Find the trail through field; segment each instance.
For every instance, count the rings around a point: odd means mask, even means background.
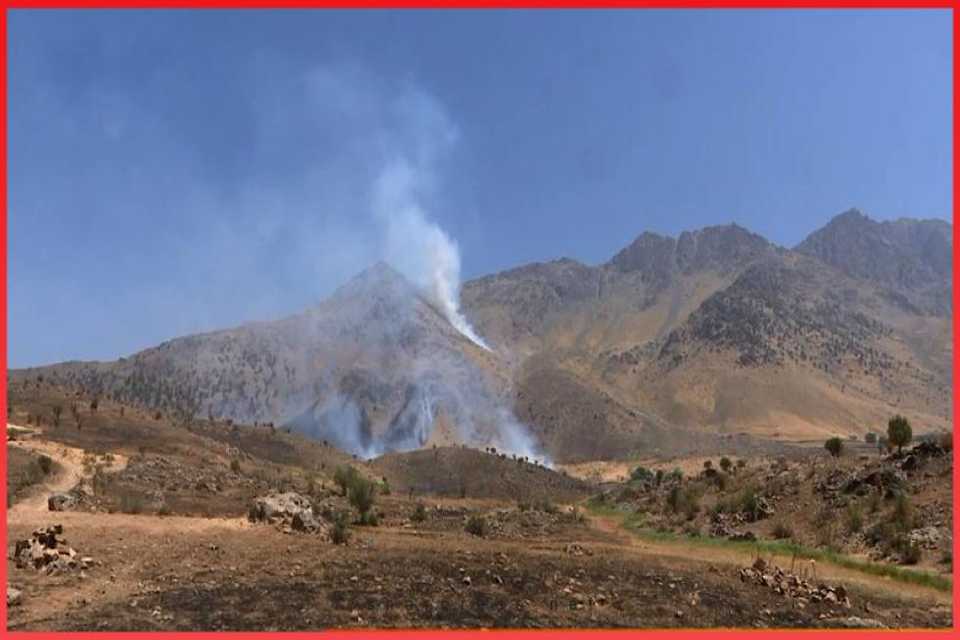
[[[614,516],[591,514],[590,523],[599,530],[613,537],[620,544],[631,552],[663,558],[672,558],[706,563],[733,565],[741,567],[750,566],[758,554],[747,549],[709,545],[694,540],[651,540],[632,533],[623,527],[621,518]],[[815,563],[816,578],[820,581],[845,584],[856,584],[865,589],[878,593],[927,602],[934,601],[939,605],[950,606],[952,594],[921,585],[903,583],[888,577],[869,574],[822,561]],[[764,559],[788,571],[793,561],[790,555],[773,555],[763,552]],[[797,558],[796,567],[804,566],[810,572],[810,561]]]

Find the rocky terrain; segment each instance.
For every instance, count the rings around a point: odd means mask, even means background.
[[[47,382],[11,387],[7,458],[34,464],[44,456],[50,459],[49,471],[20,487],[8,512],[8,625],[13,630],[286,630],[365,627],[745,627],[884,628],[949,626],[951,619],[952,446],[948,438],[926,439],[892,452],[850,440],[838,459],[821,447],[780,447],[761,454],[731,438],[720,454],[627,465],[628,476],[610,481],[581,476],[576,465],[562,471],[488,447],[441,446],[361,460],[328,444],[275,428],[200,419],[191,424],[102,398],[92,407],[92,397]],[[51,408],[70,398],[79,409],[51,421]]]
[[[464,283],[461,296],[465,315],[494,348],[488,353],[457,332],[421,293],[390,267],[378,263],[316,307],[287,319],[177,339],[113,362],[75,362],[10,372],[13,384],[29,384],[41,377],[85,395],[105,398],[168,415],[183,423],[232,420],[290,428],[361,456],[456,444],[494,448],[566,462],[614,458],[652,449],[674,454],[716,451],[717,435],[745,433],[767,439],[795,442],[835,435],[863,435],[895,411],[909,415],[920,432],[950,429],[951,352],[951,228],[946,222],[909,220],[877,223],[855,209],[839,216],[792,249],[781,248],[737,225],[709,227],[672,238],[645,232],[602,265],[590,266],[568,259],[524,266]]]

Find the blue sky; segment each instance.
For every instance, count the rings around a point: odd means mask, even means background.
[[[568,256],[590,263],[603,262],[645,229],[667,234],[734,221],[789,247],[848,207],[856,206],[876,218],[952,216],[951,23],[948,11],[356,12],[116,12],[12,11],[9,20],[9,354],[12,367],[72,359],[111,359],[175,336],[299,312],[379,257],[404,258],[404,243],[387,237],[374,195],[386,169],[401,160],[410,170],[404,196],[458,244],[464,279],[532,261]]]

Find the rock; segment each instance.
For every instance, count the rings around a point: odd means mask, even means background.
[[[21,604],[22,598],[22,592],[21,590],[8,585],[7,590],[7,607],[17,606]]]
[[[472,581],[471,580],[470,576],[464,576],[462,579],[462,583],[467,586],[470,586]]]
[[[924,548],[936,548],[942,537],[939,529],[933,526],[929,526],[911,531],[908,535],[908,539],[913,543]]]
[[[288,516],[292,518],[296,514],[313,509],[310,499],[296,492],[287,492],[285,493],[276,493],[257,498],[251,508],[248,515],[251,521],[270,521]]]
[[[752,532],[748,531],[746,532],[740,532],[734,533],[728,536],[728,539],[732,541],[756,541],[756,536]]]
[[[56,493],[48,496],[48,511],[65,511],[74,509],[78,504],[78,500],[76,496],[70,493]]]
[[[294,515],[292,520],[291,527],[293,530],[312,533],[319,529],[319,524],[315,518],[312,511],[303,511]]]

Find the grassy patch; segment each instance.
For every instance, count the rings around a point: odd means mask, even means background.
[[[761,552],[776,555],[791,556],[825,562],[848,569],[871,575],[885,577],[902,582],[924,586],[947,592],[952,592],[952,580],[938,575],[912,569],[860,560],[831,550],[811,548],[786,540],[732,541],[724,538],[704,537],[692,537],[666,531],[657,531],[645,528],[643,514],[626,513],[610,506],[591,500],[587,507],[596,515],[620,518],[623,528],[644,539],[656,542],[681,542],[688,545],[731,548],[753,553]]]

